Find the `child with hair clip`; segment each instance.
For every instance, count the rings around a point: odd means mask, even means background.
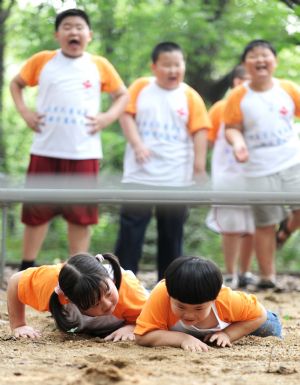
[[[180,257],[173,261],[166,270],[165,279],[159,282],[152,292],[136,322],[135,332],[137,344],[145,346],[166,346],[179,347],[188,351],[208,351],[208,343],[221,347],[231,346],[233,342],[249,334],[263,337],[270,336],[281,337],[281,324],[276,314],[266,311],[254,295],[232,290],[228,287],[222,286],[222,274],[218,267],[211,261],[198,257]]]
[[[39,311],[50,311],[59,329],[65,332],[73,332],[86,333],[103,337],[108,341],[129,340],[134,340],[133,333],[135,322],[147,298],[147,292],[132,272],[123,270],[115,256],[111,254],[98,255],[94,256],[85,253],[72,256],[65,263],[29,268],[13,275],[9,280],[7,298],[9,319],[12,332],[17,337],[24,337],[35,338],[40,337],[40,332],[25,323],[25,305],[28,305]]]

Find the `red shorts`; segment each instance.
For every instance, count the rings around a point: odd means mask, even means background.
[[[98,205],[80,205],[46,204],[23,204],[21,219],[23,223],[31,226],[35,226],[43,224],[51,220],[54,216],[61,215],[66,221],[80,225],[89,225],[98,223]],[[99,159],[74,160],[62,159],[33,155],[30,158],[30,163],[27,171],[27,175],[40,174],[49,174],[54,175],[71,174],[76,176],[81,174],[93,176],[97,178],[99,170]]]

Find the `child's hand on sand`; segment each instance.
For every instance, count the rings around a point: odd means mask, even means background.
[[[41,337],[41,335],[39,331],[29,326],[25,325],[24,325],[14,329],[13,332],[14,336],[18,338],[31,338],[33,339]]]
[[[134,328],[134,325],[127,325],[118,329],[103,339],[106,341],[111,341],[113,342],[130,340],[131,341],[135,340],[135,336],[133,332]]]
[[[229,336],[224,332],[215,332],[217,333],[210,334],[206,336],[205,335],[204,341],[207,342],[216,344],[219,347],[227,347],[225,346],[231,347],[232,345]]]
[[[202,351],[207,352],[209,348],[208,349],[208,345],[196,338],[190,335],[185,335],[183,340],[181,343],[181,348],[186,351],[195,352],[200,352]]]

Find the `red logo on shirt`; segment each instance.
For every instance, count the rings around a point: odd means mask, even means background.
[[[84,82],[83,83],[84,88],[86,88],[87,89],[92,87],[92,85],[90,81],[88,80]]]
[[[280,114],[284,116],[288,114],[288,111],[284,105],[280,110],[280,112],[279,110]]]
[[[176,111],[179,115],[180,116],[182,117],[186,115],[188,113],[182,108],[181,108]]]

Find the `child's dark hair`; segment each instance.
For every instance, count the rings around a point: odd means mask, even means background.
[[[111,278],[107,270],[98,258],[86,253],[71,256],[63,266],[59,274],[58,281],[60,288],[66,297],[81,310],[86,310],[98,303],[109,288],[106,279]],[[60,303],[57,292],[53,292],[50,298],[49,307],[58,327],[63,331],[67,331],[77,326],[72,322],[66,319],[63,305]],[[122,276],[120,264],[114,255],[108,253],[103,255],[104,260],[108,261],[111,266],[116,287],[120,288]]]
[[[169,52],[178,51],[182,52],[182,51],[181,47],[177,44],[173,42],[165,41],[167,42],[162,42],[156,45],[153,50],[151,56],[152,62],[155,63],[158,59],[160,54],[162,53]]]
[[[62,22],[66,17],[75,16],[81,17],[86,23],[90,29],[91,25],[90,22],[89,17],[83,10],[75,8],[71,9],[68,9],[58,14],[57,15],[55,21],[55,31],[57,31],[59,27]]]
[[[247,54],[255,48],[258,47],[262,47],[267,48],[275,55],[273,56],[277,56],[276,50],[275,49],[272,45],[271,43],[266,40],[260,39],[256,39],[258,40],[253,40],[246,45],[248,46],[245,47],[243,52],[241,56],[241,60],[242,64],[244,62],[247,55]]]
[[[199,257],[178,257],[168,267],[165,273],[166,285],[168,293],[171,297],[181,302],[189,304],[199,304],[210,301],[215,300],[219,293],[222,286],[223,280],[221,272],[215,263],[209,260]]]
[[[245,65],[239,64],[233,69],[230,75],[230,86],[233,87],[234,85],[234,79],[238,78],[239,79],[245,79],[245,78],[247,74],[246,70],[244,66]]]

